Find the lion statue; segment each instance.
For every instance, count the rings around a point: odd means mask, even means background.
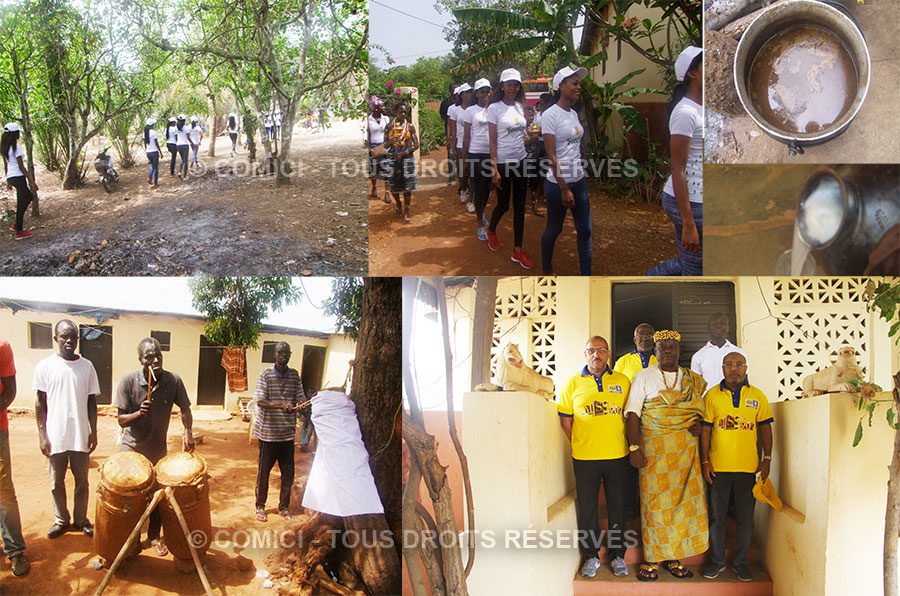
[[[851,381],[861,379],[862,372],[856,361],[856,350],[848,346],[843,346],[838,351],[836,362],[832,365],[805,377],[802,383],[803,397],[809,397],[819,395],[828,392],[860,392],[859,386],[852,385]]]
[[[505,391],[525,391],[535,393],[548,400],[552,400],[555,398],[553,382],[551,378],[542,375],[525,365],[517,344],[507,343],[503,349],[502,358],[498,359],[497,370],[493,381]]]

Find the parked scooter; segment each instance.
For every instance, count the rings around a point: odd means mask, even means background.
[[[97,156],[95,160],[95,169],[100,175],[100,181],[107,193],[112,192],[113,185],[119,181],[119,176],[112,164],[112,157],[107,153],[111,146],[107,144]]]

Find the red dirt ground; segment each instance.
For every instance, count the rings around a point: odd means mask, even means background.
[[[295,452],[295,479],[291,508],[296,517],[288,523],[276,513],[280,475],[276,465],[271,474],[267,504],[268,522],[255,521],[254,496],[258,447],[247,443],[248,424],[235,417],[226,421],[200,421],[195,415],[194,431],[204,434],[203,442],[195,450],[206,459],[210,475],[210,498],[213,535],[223,539],[213,542],[205,558],[208,579],[215,594],[235,596],[277,592],[262,588],[263,579],[256,576],[257,569],[264,570],[263,559],[278,549],[264,547],[275,543],[275,533],[302,520],[302,494],[313,457],[312,453]],[[12,577],[7,558],[0,556],[0,594],[45,596],[93,593],[104,577],[106,569],[96,571],[90,562],[97,557],[92,548],[92,540],[77,532],[70,532],[51,541],[45,534],[54,521],[46,459],[39,451],[34,413],[10,414],[10,435],[12,470],[26,545],[26,556],[31,562],[30,574],[21,578]],[[103,594],[113,596],[202,595],[203,589],[195,570],[188,575],[177,572],[171,554],[161,558],[150,547],[122,563]],[[112,415],[100,415],[98,422],[99,445],[91,457],[89,476],[90,495],[88,517],[94,523],[100,464],[116,450],[117,423]],[[169,454],[179,450],[182,428],[179,417],[174,415],[169,428]],[[67,479],[67,499],[71,512],[74,484],[70,473]]]
[[[504,216],[496,231],[502,247],[495,253],[476,237],[477,222],[460,201],[456,184],[447,186],[445,177],[419,177],[419,190],[412,195],[409,224],[402,224],[394,206],[386,204],[380,199],[369,199],[369,274],[378,276],[417,275],[516,275],[526,272],[519,264],[510,260],[513,238],[511,208]],[[672,224],[659,205],[648,205],[629,198],[614,198],[603,191],[599,181],[592,179],[589,183],[593,229],[592,275],[641,275],[660,262],[678,255]],[[553,256],[556,275],[578,275],[578,265],[574,224],[571,215],[567,215],[563,230],[557,240]],[[546,218],[533,215],[527,204],[523,248],[535,263],[532,273],[540,273],[540,237],[544,230]],[[424,156],[423,160],[444,160],[438,171],[446,171],[446,150],[442,147]],[[487,210],[488,218],[497,200],[493,192]],[[383,195],[383,182],[378,182],[378,193]],[[544,199],[539,199],[539,207],[545,211]]]

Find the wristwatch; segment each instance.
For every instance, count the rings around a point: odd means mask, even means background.
[[[634,452],[639,450],[640,448],[639,446],[634,444],[630,444],[629,447],[629,452]]]
[[[770,455],[764,455],[763,458],[764,460],[768,460],[771,461],[771,459],[772,459]]]

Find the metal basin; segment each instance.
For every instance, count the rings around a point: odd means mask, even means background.
[[[847,13],[819,0],[790,0],[772,6],[760,14],[745,31],[738,45],[734,60],[734,83],[742,106],[758,126],[771,136],[788,145],[790,154],[803,153],[803,147],[820,144],[834,138],[847,129],[863,104],[868,90],[870,77],[870,58],[866,42],[858,26]],[[794,132],[764,116],[751,99],[750,84],[750,73],[754,60],[766,44],[775,37],[794,27],[810,27],[823,30],[837,39],[849,55],[856,73],[856,93],[846,110],[833,122],[812,132]]]

